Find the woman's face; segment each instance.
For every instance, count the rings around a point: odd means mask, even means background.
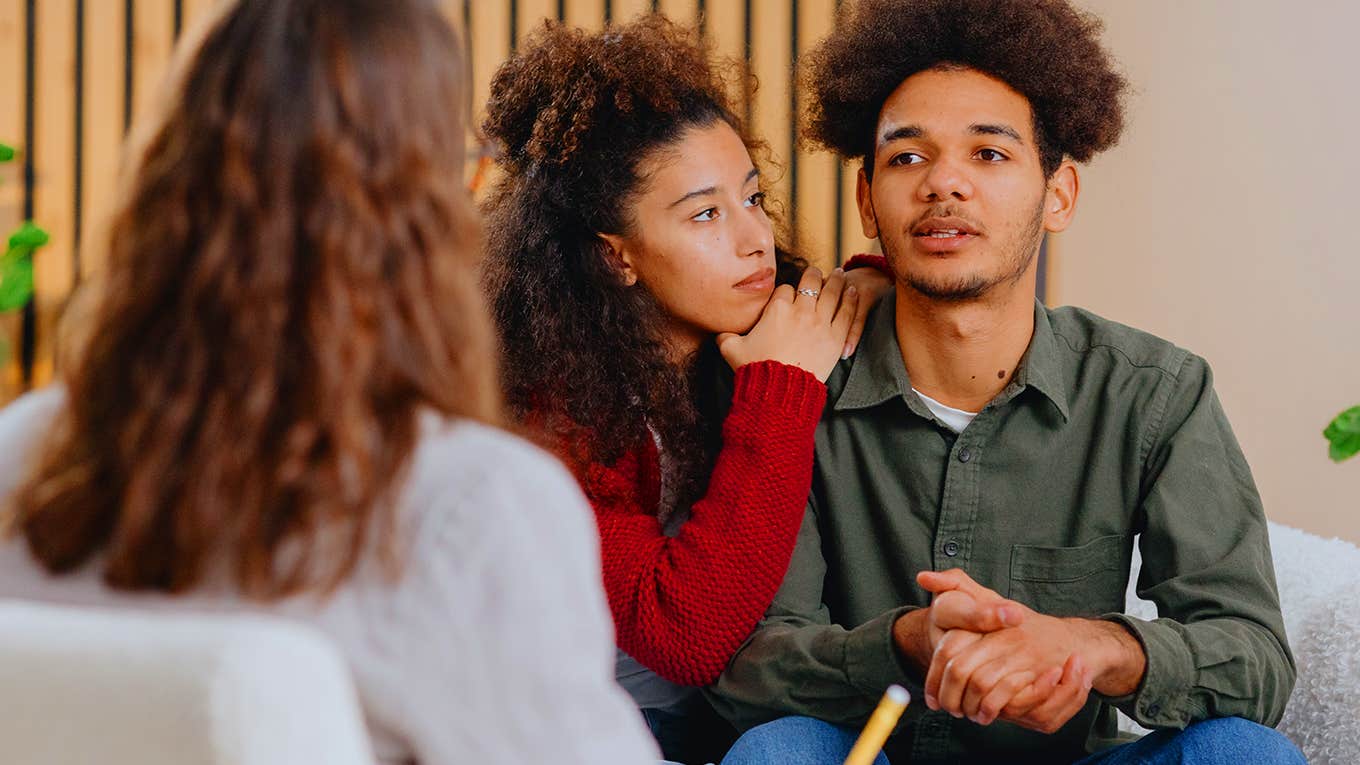
[[[711,125],[688,129],[673,143],[655,151],[638,168],[642,181],[639,190],[623,202],[631,207],[632,232],[629,236],[602,235],[621,259],[626,279],[646,288],[671,318],[670,339],[678,352],[690,353],[704,340],[720,332],[745,333],[756,323],[774,288],[775,256],[772,225],[763,208],[757,173],[743,141],[728,123],[720,120]]]

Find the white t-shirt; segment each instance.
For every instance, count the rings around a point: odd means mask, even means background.
[[[216,612],[251,611],[295,619],[320,629],[338,645],[354,677],[379,763],[448,763],[634,765],[655,762],[660,755],[633,703],[614,680],[613,626],[602,587],[598,539],[592,514],[575,481],[555,459],[507,433],[476,424],[448,421],[431,414],[422,419],[421,437],[400,493],[398,521],[404,542],[404,574],[393,584],[374,555],[364,559],[353,576],[326,601],[305,595],[270,604],[244,602],[227,586],[207,587],[184,596],[116,592],[105,587],[97,564],[63,576],[49,576],[30,556],[23,538],[0,539],[0,598],[120,609]],[[0,413],[0,508],[24,478],[26,467],[65,401],[61,389],[51,388],[25,396]]]
[[[936,418],[943,424],[955,433],[962,433],[979,413],[965,411],[953,408],[931,398],[913,387],[913,391],[917,394]]]

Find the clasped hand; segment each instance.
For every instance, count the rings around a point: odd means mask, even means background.
[[[930,607],[906,614],[893,629],[899,647],[925,674],[925,699],[928,706],[986,726],[999,719],[1045,733],[1055,732],[1083,708],[1093,687],[1107,670],[1115,669],[1109,659],[1136,641],[1117,624],[1081,619],[1064,619],[1043,615],[978,584],[960,570],[920,573],[917,581],[935,596]]]

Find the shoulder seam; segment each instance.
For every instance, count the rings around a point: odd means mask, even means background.
[[[1148,462],[1151,457],[1154,445],[1160,437],[1165,424],[1167,405],[1185,367],[1189,362],[1192,355],[1188,352],[1178,348],[1180,360],[1176,373],[1170,375],[1172,383],[1162,386],[1163,390],[1159,391],[1155,399],[1153,416],[1150,420],[1150,425],[1147,432],[1140,445],[1139,461],[1142,467],[1143,480],[1147,478]]]
[[[1062,340],[1073,352],[1084,353],[1097,349],[1107,349],[1123,357],[1130,366],[1141,369],[1154,369],[1174,379],[1178,376],[1184,362],[1183,359],[1174,371],[1160,364],[1149,364],[1136,362],[1125,350],[1117,346],[1105,343],[1093,343],[1080,347],[1064,334],[1055,330],[1054,335]],[[1174,350],[1173,356],[1185,354],[1183,350],[1173,344],[1168,343]]]

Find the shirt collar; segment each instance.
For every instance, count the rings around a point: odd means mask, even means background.
[[[895,293],[889,292],[882,297],[877,308],[870,317],[864,331],[860,345],[852,359],[845,385],[833,408],[838,411],[874,407],[900,395],[909,404],[920,399],[910,394],[912,390],[895,332]]]
[[[1047,308],[1037,298],[1035,302],[1034,332],[1030,345],[1020,363],[1015,382],[1019,385],[1036,389],[1053,403],[1065,421],[1069,418],[1068,393],[1058,349],[1059,340],[1052,328]]]
[[[858,350],[852,360],[846,383],[834,406],[835,411],[861,409],[876,406],[896,397],[901,397],[913,412],[930,420],[932,416],[912,388],[896,336],[896,315],[895,294],[889,293],[881,299],[879,307],[870,318]],[[1052,329],[1046,308],[1036,299],[1033,336],[1010,388],[1033,387],[1051,401],[1066,421],[1069,416],[1067,397],[1057,346],[1058,341]]]

